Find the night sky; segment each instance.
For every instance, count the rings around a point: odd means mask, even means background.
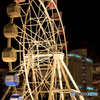
[[[100,20],[99,22],[100,18],[99,16],[100,10],[99,1],[95,0],[63,0],[58,0],[58,9],[63,12],[62,17],[63,23],[65,27],[66,25],[66,39],[69,43],[68,44],[68,51],[70,51],[72,49],[77,49],[79,45],[81,46],[83,40],[86,39],[88,43],[91,47],[90,49],[94,48],[97,55],[100,55],[100,38],[100,32],[99,28]],[[4,25],[8,23],[9,22],[9,18],[6,13],[6,8],[8,4],[13,3],[13,0],[0,0],[0,53],[1,55],[2,50],[7,46],[6,39],[3,34],[3,29]],[[0,67],[5,68],[7,68],[7,64],[3,62],[0,55]]]

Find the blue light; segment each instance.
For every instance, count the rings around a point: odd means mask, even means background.
[[[81,56],[74,54],[68,54],[68,57],[72,57],[81,58]]]
[[[18,94],[13,94],[10,99],[11,100],[24,100],[22,96]]]
[[[74,57],[82,59],[80,58],[82,57],[76,54],[69,54],[66,56],[70,57]],[[94,63],[93,62],[93,60],[91,60],[87,58],[86,57],[86,61]]]
[[[86,61],[94,63],[93,62],[93,60],[91,60],[87,58],[86,57]]]
[[[16,74],[18,73],[12,72],[10,73],[8,73],[5,78],[5,82],[6,86],[18,86],[20,81],[20,79],[19,75]]]
[[[75,55],[74,54],[69,54],[66,56],[70,57]]]
[[[88,96],[98,96],[98,93],[96,92],[88,92]]]
[[[90,87],[85,88],[88,90],[94,90],[94,88]]]
[[[78,88],[82,88],[83,87],[78,85]]]

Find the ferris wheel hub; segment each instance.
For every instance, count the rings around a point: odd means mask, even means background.
[[[64,57],[64,53],[60,52],[54,52],[54,58],[58,58],[63,59]]]

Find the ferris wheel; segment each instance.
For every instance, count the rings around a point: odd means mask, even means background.
[[[6,75],[5,79],[5,83],[8,87],[7,91],[5,93],[2,98],[2,100],[3,100],[10,96],[10,100],[43,100],[44,97],[47,96],[49,100],[61,100],[65,100],[65,94],[69,93],[69,96],[72,91],[80,92],[64,61],[64,57],[67,58],[67,46],[65,34],[65,27],[63,26],[62,19],[62,12],[59,11],[57,7],[57,0],[14,0],[15,2],[16,3],[12,3],[7,6],[7,14],[10,18],[10,22],[4,26],[4,35],[7,39],[7,47],[3,50],[2,54],[2,58],[4,62],[8,62],[9,69],[9,73]],[[67,74],[75,87],[76,90],[71,89],[70,85],[67,78]],[[15,63],[18,57],[19,59],[19,64],[16,66],[13,65],[14,61]],[[79,96],[80,100],[84,100],[83,96]],[[75,96],[71,97],[72,100],[76,100]],[[16,41],[16,46],[13,41]],[[14,44],[13,46],[11,45]],[[64,78],[64,83],[63,81]]]

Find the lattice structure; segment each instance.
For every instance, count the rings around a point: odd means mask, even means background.
[[[4,62],[8,62],[9,68],[9,73],[6,75],[5,82],[9,86],[7,90],[3,96],[1,100],[6,100],[7,96],[12,100],[13,99],[11,98],[20,100],[20,98],[26,100],[43,100],[46,95],[48,100],[66,100],[65,96],[68,92],[69,96],[72,91],[76,92],[80,92],[76,84],[67,67],[64,62],[64,57],[68,58],[67,57],[67,47],[65,35],[65,30],[62,21],[62,17],[57,8],[57,0],[53,1],[54,0],[15,0],[16,3],[13,3],[7,6],[7,13],[10,18],[11,19],[9,24],[7,24],[4,28],[4,34],[7,39],[8,39],[7,44],[7,49],[2,52],[2,58]],[[19,64],[16,68],[16,66],[12,66],[12,62],[16,62],[15,61],[17,56],[19,57],[20,59]],[[75,90],[71,89],[67,76],[69,77],[75,87]],[[16,41],[19,46],[15,45],[10,45],[14,42],[12,41]],[[14,54],[18,53],[16,57],[12,56],[11,51]],[[79,100],[84,100],[83,96],[79,96]],[[74,96],[70,98],[73,100],[77,100],[75,96]],[[57,21],[53,16],[55,12],[58,15],[55,15],[57,19]],[[16,85],[15,82],[20,82],[19,86]],[[15,58],[15,60],[7,60],[13,58],[11,57]],[[10,57],[5,60],[3,59],[6,57]],[[5,56],[4,53],[8,55]],[[59,33],[62,32],[62,34]],[[59,29],[60,26],[60,31]],[[64,50],[62,49],[65,48]]]

